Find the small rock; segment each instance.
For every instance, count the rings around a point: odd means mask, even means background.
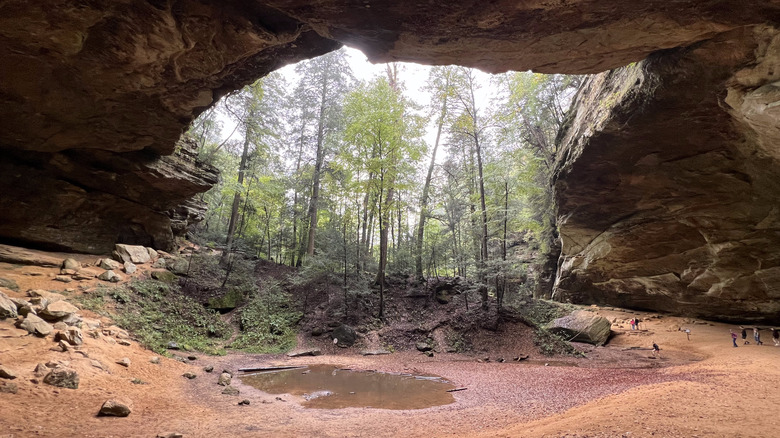
[[[177,350],[180,348],[178,344],[175,342],[168,342],[167,347],[169,349],[173,350]]]
[[[153,268],[162,269],[166,269],[166,263],[165,259],[161,258],[160,258],[156,260],[152,265]]]
[[[63,367],[59,367],[52,370],[44,377],[43,382],[50,385],[60,387],[73,389],[77,389],[79,385],[79,378],[78,373],[74,370]]]
[[[219,377],[218,380],[217,384],[223,386],[228,386],[231,384],[231,380],[232,378],[231,374],[223,372]]]
[[[91,272],[87,271],[80,271],[75,274],[71,277],[75,280],[91,280],[95,278],[95,274]]]
[[[282,398],[277,396],[276,398],[275,396],[275,400],[283,402],[285,402],[287,401]]]
[[[162,432],[164,433],[157,434],[156,438],[183,438],[183,434],[176,432]]]
[[[360,352],[361,355],[366,356],[382,355],[391,354],[391,352],[387,350],[381,349],[376,349],[372,350],[364,350]]]
[[[132,343],[124,339],[121,339],[117,341],[118,344],[124,346],[131,346],[132,344]]]
[[[104,371],[108,371],[106,366],[101,362],[97,360],[91,360],[90,362],[91,366],[92,366],[99,369]]]
[[[81,263],[76,260],[72,258],[66,258],[62,263],[61,268],[64,269],[69,269],[78,270],[82,268]]]
[[[33,372],[35,376],[41,377],[45,376],[49,371],[49,368],[45,365],[46,364],[40,363],[36,365],[36,367]]]
[[[102,406],[100,410],[98,415],[102,416],[106,416],[127,417],[131,413],[132,407],[132,403],[128,400],[117,400],[113,399],[111,400],[107,400]]]
[[[125,357],[126,358],[123,358],[118,361],[116,361],[116,363],[125,367],[129,367],[131,363],[130,359]]]
[[[53,349],[51,350],[66,352],[70,349],[70,347],[69,343],[63,340],[59,340],[58,342],[58,346],[57,350]]]
[[[141,264],[148,263],[151,259],[148,252],[145,247],[136,245],[116,244],[115,247],[115,251],[123,263],[129,261],[135,264]]]
[[[19,287],[17,283],[13,280],[12,279],[0,278],[0,287],[2,287],[15,291],[19,291]]]
[[[318,336],[322,335],[325,331],[324,329],[320,327],[317,327],[311,330],[311,335],[314,336]]]
[[[0,291],[0,320],[7,318],[16,318],[18,314],[17,310],[17,306],[15,302],[10,299],[7,295]]]
[[[158,259],[159,255],[157,251],[154,249],[150,247],[146,247],[146,249],[148,253],[151,260],[153,260]]]
[[[18,392],[18,387],[16,383],[2,381],[4,382],[0,382],[0,393],[4,393],[15,394]]]
[[[207,366],[203,368],[203,370],[204,372],[209,373],[213,372],[214,367],[212,366]]]
[[[167,283],[175,283],[179,278],[173,273],[169,271],[152,271],[151,275],[153,279]]]
[[[65,283],[69,283],[73,281],[73,280],[71,277],[62,275],[57,275],[53,280]]]
[[[187,357],[188,360],[193,361],[194,361],[198,359],[196,356],[192,355],[191,355]]]
[[[99,261],[101,262],[97,264],[98,267],[105,270],[119,270],[123,268],[123,264],[113,259],[106,258]]]
[[[105,281],[116,283],[122,280],[122,278],[112,270],[107,270],[98,276],[98,279]]]
[[[236,388],[231,386],[226,386],[222,392],[222,394],[227,395],[236,396],[240,394],[240,390]]]
[[[22,321],[17,323],[17,327],[26,330],[30,333],[40,337],[45,337],[49,335],[53,330],[52,326],[34,314],[30,312]]]
[[[69,344],[74,346],[83,345],[83,339],[81,330],[76,327],[69,327],[64,331],[58,331],[55,335],[55,341],[65,341]]]
[[[188,363],[187,359],[181,356],[175,355],[173,357],[174,360],[184,363]]]
[[[40,316],[46,319],[54,321],[63,319],[79,311],[79,309],[66,301],[62,300],[52,302],[50,301],[39,313]]]
[[[107,327],[102,330],[103,335],[108,336],[113,336],[119,339],[129,339],[129,334],[124,330],[115,325],[110,325],[112,326]]]
[[[134,263],[130,262],[125,262],[123,266],[125,273],[129,274],[133,274],[137,271],[137,267]]]
[[[186,373],[184,373],[183,376],[184,377],[191,380],[191,379],[195,379],[197,377],[194,373],[188,372]]]
[[[16,378],[17,376],[15,372],[4,366],[0,365],[0,378],[7,379],[11,380]]]
[[[434,352],[432,351],[426,351],[424,352],[427,357],[434,357]]]
[[[300,350],[291,352],[287,354],[288,357],[292,357],[313,356],[318,356],[322,354],[321,350],[319,349],[308,349],[306,350]]]
[[[156,356],[155,356],[151,358],[150,359],[150,363],[155,364],[160,364],[160,358]]]
[[[416,345],[416,349],[421,352],[426,352],[432,350],[432,347],[426,343],[424,342],[417,342]]]
[[[53,328],[56,330],[63,331],[67,329],[69,327],[65,323],[60,321],[53,324]]]
[[[94,319],[82,318],[82,322],[87,328],[92,329],[96,329],[100,328],[101,324],[100,320]]]
[[[237,404],[240,405],[250,405],[250,400],[245,399],[241,401]]]

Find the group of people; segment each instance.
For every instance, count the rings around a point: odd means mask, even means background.
[[[775,346],[780,346],[780,332],[775,328],[770,328],[771,334]],[[760,329],[757,327],[753,327],[753,337],[756,345],[763,345],[760,335]],[[741,337],[743,341],[743,345],[747,345],[751,343],[747,339],[747,330],[744,326],[740,326],[741,332]],[[732,340],[733,344],[733,347],[738,347],[737,342],[738,334],[732,330],[730,330]]]
[[[638,318],[632,318],[629,322],[630,325],[632,330],[639,330],[640,319]]]

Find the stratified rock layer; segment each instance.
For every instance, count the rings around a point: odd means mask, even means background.
[[[745,28],[689,47],[654,54],[644,62],[592,77],[578,96],[568,130],[562,135],[556,188],[563,248],[555,294],[574,302],[595,302],[733,320],[777,321],[780,304],[780,209],[776,203],[780,188],[780,142],[780,107],[772,103],[780,100],[780,35],[775,28]]]

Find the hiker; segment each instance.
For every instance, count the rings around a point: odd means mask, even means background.
[[[660,359],[660,349],[658,345],[654,342],[653,343],[652,347],[653,349],[653,357],[656,357],[656,354]]]
[[[641,329],[640,328],[640,320],[639,318],[635,318],[635,325],[637,330]]]
[[[631,327],[631,330],[635,330],[635,320],[636,319],[632,318],[629,323],[630,323]]]
[[[772,328],[771,331],[773,341],[776,347],[780,347],[780,332],[776,328]]]
[[[688,341],[690,341],[690,336],[691,330],[687,328],[683,331],[685,331],[687,338]]]
[[[737,342],[737,335],[733,330],[729,330],[730,332],[733,343],[733,347],[738,347]]]
[[[757,327],[754,327],[753,330],[754,339],[756,343],[756,345],[763,345],[763,343],[760,339],[760,335],[759,330]]]
[[[738,327],[741,329],[742,329],[741,336],[744,343],[743,345],[745,345],[749,344],[749,341],[747,341],[747,333],[746,329],[742,326]]]

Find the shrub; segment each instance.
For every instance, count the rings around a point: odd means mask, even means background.
[[[293,305],[291,296],[274,283],[265,287],[241,310],[240,319],[240,327],[242,332],[231,345],[230,347],[256,353],[278,353],[287,351],[295,346],[297,333],[295,327],[302,317],[302,313]]]

